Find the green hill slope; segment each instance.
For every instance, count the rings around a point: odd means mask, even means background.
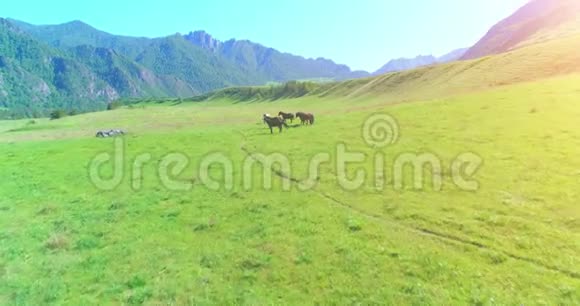
[[[123,97],[152,97],[189,96],[203,92],[179,78],[172,75],[158,74],[112,49],[81,46],[73,48],[59,49],[41,42],[3,18],[0,23],[0,104],[2,117],[14,117],[46,115],[50,111],[57,108],[79,111],[103,110],[108,102]]]
[[[183,36],[178,34],[172,36],[153,39],[113,35],[96,29],[80,21],[75,21],[59,25],[33,25],[17,20],[3,20],[0,31],[13,38],[3,40],[4,48],[37,48],[41,54],[30,55],[29,66],[22,66],[16,53],[3,53],[2,61],[4,69],[0,81],[0,105],[3,109],[2,116],[17,117],[45,114],[56,106],[83,111],[102,109],[107,102],[119,98],[160,97],[187,97],[227,87],[265,84],[272,81],[281,82],[297,79],[340,79],[367,76],[366,72],[351,72],[349,68],[325,59],[309,59],[284,53],[247,41],[229,41],[225,43],[214,40],[205,33],[198,32]],[[57,56],[63,60],[59,61],[61,70],[56,84],[49,72],[53,66],[36,68],[29,67],[35,61],[40,61],[39,67],[45,65],[43,59],[52,59]]]
[[[244,70],[229,61],[223,59],[216,55],[190,43],[180,35],[176,35],[168,37],[156,39],[141,53],[135,59],[137,63],[149,68],[158,75],[173,76],[182,80],[198,92],[206,92],[220,88],[236,85],[250,85],[266,83],[268,79],[253,71]]]
[[[477,58],[384,74],[380,76],[321,84],[293,83],[277,87],[231,88],[197,97],[195,101],[206,101],[226,98],[236,101],[264,101],[303,96],[328,97],[350,101],[358,99],[372,99],[379,98],[385,102],[394,103],[407,101],[438,98],[452,95],[523,82],[580,72],[580,26],[580,2],[569,0],[534,0],[494,27],[490,31],[480,42],[468,51],[467,58]]]
[[[119,36],[107,33],[94,28],[80,21],[75,21],[59,25],[48,25],[38,26],[15,20],[11,21],[35,37],[53,46],[60,48],[72,48],[84,45],[112,49],[131,59],[137,60],[146,65],[152,64],[146,67],[157,71],[154,61],[164,61],[169,67],[174,67],[180,64],[184,56],[195,60],[188,64],[189,68],[198,71],[195,76],[184,76],[193,88],[208,88],[215,89],[228,84],[249,85],[271,81],[286,81],[293,80],[327,78],[342,79],[369,76],[366,72],[352,72],[347,66],[338,64],[326,59],[306,59],[302,57],[278,51],[247,40],[240,41],[232,40],[225,42],[218,41],[203,31],[193,32],[186,35],[176,35],[165,38],[157,38],[153,39]],[[168,52],[181,53],[177,58],[163,58],[158,49],[160,43],[164,43],[164,47]],[[215,76],[203,73],[208,70],[207,64],[213,66],[213,70],[219,68],[224,70],[222,75]],[[177,77],[183,76],[183,71],[164,69],[164,73]],[[186,41],[204,51],[186,46],[181,42],[176,42],[180,36]],[[201,84],[205,78],[209,78],[209,84]],[[143,63],[143,57],[150,57]],[[177,48],[174,50],[167,50],[167,48]],[[225,76],[231,74],[231,79]]]
[[[302,91],[298,95],[290,91],[279,96],[301,96],[305,95],[336,98],[348,100],[370,98],[380,98],[385,101],[396,102],[434,98],[475,91],[493,87],[546,78],[572,73],[580,72],[580,54],[576,50],[580,50],[580,33],[576,35],[568,35],[553,37],[546,41],[525,46],[509,52],[481,58],[431,66],[412,70],[386,74],[382,76],[309,86],[308,90]],[[220,98],[229,97],[234,100],[246,101],[257,100],[275,100],[277,95],[270,95],[272,87],[249,88],[236,88],[220,91],[200,97],[195,100],[210,100]],[[277,88],[278,92],[284,88]]]
[[[428,305],[580,305],[580,128],[580,35],[560,28],[536,33],[522,45],[499,54],[364,79],[329,83],[289,82],[280,86],[229,88],[194,98],[195,103],[149,101],[110,111],[54,119],[0,121],[0,237],[0,305],[89,305],[93,304],[184,305],[351,304]],[[220,65],[198,47],[192,49],[179,37],[160,40],[135,63],[107,48],[77,47],[70,56],[13,31],[0,32],[1,52],[0,63],[0,96],[8,76],[40,76],[67,90],[75,90],[89,78],[121,88],[132,88],[139,76],[165,74],[163,56],[188,68],[179,71],[180,77],[188,78],[198,58],[204,58],[203,74]],[[289,122],[289,127],[272,135],[261,119],[262,114],[280,112],[311,111],[317,118],[311,127]],[[124,137],[95,139],[95,131],[120,127],[129,133]],[[171,79],[142,77],[141,83],[170,85]],[[85,77],[70,73],[69,68],[95,70]],[[237,76],[231,75],[227,81],[235,84]]]
[[[20,28],[34,37],[48,44],[57,48],[67,49],[85,45],[89,46],[112,49],[130,58],[134,58],[144,50],[152,42],[147,38],[130,37],[114,35],[98,30],[83,22],[79,21],[74,21],[57,25],[33,25],[22,21],[11,19],[7,19],[13,24]]]
[[[580,32],[580,2],[576,0],[532,0],[512,15],[497,24],[474,46],[464,55],[463,59],[472,59],[484,56],[506,52],[522,46],[544,41],[557,36],[562,37],[568,35],[574,35]]]
[[[78,305],[95,304],[270,304],[275,301],[290,304],[336,304],[449,305],[578,305],[580,300],[580,212],[579,208],[580,146],[580,75],[509,86],[432,101],[391,105],[380,96],[367,100],[307,97],[270,103],[233,103],[224,100],[207,103],[155,103],[53,120],[0,121],[0,181],[0,272],[0,304],[47,304]],[[363,136],[364,123],[376,113],[393,115],[400,131],[398,140],[385,148],[373,146]],[[310,111],[317,115],[315,126],[294,127],[272,135],[260,120],[262,112]],[[403,188],[395,188],[394,164],[399,156],[426,153],[442,163],[440,168],[425,166],[423,184],[417,188],[412,164],[405,171]],[[485,161],[469,179],[478,182],[478,190],[463,190],[457,185],[452,164],[461,153],[470,153]],[[336,164],[339,145],[363,156],[365,160],[347,163],[343,173]],[[290,162],[290,168],[256,162],[250,171],[247,162],[275,152]],[[339,172],[352,179],[364,170],[367,174],[361,188],[344,190],[339,182]],[[225,185],[226,166],[216,162],[225,159],[232,162],[233,189],[210,187],[206,179]],[[95,139],[95,130],[120,127],[130,134],[118,139]],[[99,189],[87,165],[98,167],[104,180],[121,182],[111,190]],[[331,157],[311,175],[311,162],[321,155]],[[374,156],[385,156],[384,171],[378,172]],[[218,156],[204,173],[202,163],[209,156]],[[377,189],[378,173],[384,174],[385,189]],[[442,189],[434,189],[432,177],[441,177]],[[103,164],[103,154],[112,158]],[[283,190],[288,182],[292,192]],[[314,182],[312,189],[301,189]]]
[[[189,96],[199,92],[181,80],[170,76],[158,75],[143,66],[120,55],[114,50],[83,45],[70,50],[76,60],[86,65],[103,80],[113,87],[121,97],[162,97],[174,95],[179,96]]]
[[[70,57],[66,53],[43,44],[34,39],[13,26],[7,21],[0,19],[0,107],[9,108],[14,115],[31,115],[51,107],[65,107],[79,109],[98,109],[91,106],[92,102],[110,100],[119,97],[114,89],[105,82],[101,80],[86,66]]]

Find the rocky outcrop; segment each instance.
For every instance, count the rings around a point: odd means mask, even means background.
[[[204,31],[195,31],[188,34],[184,36],[184,38],[195,45],[210,51],[214,52],[218,52],[222,44],[222,42],[212,37],[211,35]]]

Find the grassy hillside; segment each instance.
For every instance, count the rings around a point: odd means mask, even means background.
[[[278,86],[230,88],[198,97],[194,100],[210,101],[227,97],[235,101],[270,101],[277,100],[281,97],[301,97],[306,95],[313,97],[330,97],[350,102],[354,100],[380,97],[380,101],[393,103],[443,97],[460,93],[467,93],[502,86],[580,72],[580,53],[576,52],[580,47],[580,32],[579,34],[553,38],[547,41],[523,47],[513,51],[493,56],[438,65],[382,75],[377,77],[319,84],[309,83],[302,83]]]
[[[82,115],[54,121],[0,121],[0,170],[8,177],[0,182],[0,304],[72,304],[100,303],[155,304],[164,303],[189,304],[345,303],[438,304],[555,304],[572,305],[580,303],[580,257],[579,194],[575,184],[580,168],[578,119],[580,115],[580,75],[570,76],[411,103],[392,105],[380,96],[345,100],[309,96],[270,103],[239,103],[226,99],[195,103],[148,103],[114,111]],[[345,144],[350,152],[365,153],[367,161],[348,165],[346,169],[351,179],[358,169],[374,170],[372,155],[382,152],[386,157],[386,186],[377,191],[374,179],[367,179],[361,188],[347,192],[337,182],[338,170],[333,162],[322,164],[314,190],[300,191],[308,181],[308,160],[318,153],[328,153],[334,162],[339,144]],[[97,154],[114,151],[114,140],[93,138],[95,130],[109,128],[126,128],[123,180],[114,191],[99,190],[89,179],[87,168]],[[429,177],[438,171],[427,168],[425,186],[414,189],[411,173],[404,174],[404,189],[396,189],[392,174],[394,158],[406,152],[435,154],[442,162],[443,189],[435,190]],[[201,183],[197,170],[204,155],[221,151],[234,164],[234,189],[213,191]],[[397,120],[400,133],[397,143],[383,149],[365,144],[361,130],[366,119],[377,113],[388,113]],[[291,160],[291,170],[274,168],[273,189],[264,189],[262,170],[257,167],[251,171],[252,189],[243,186],[243,164],[250,154],[279,152]],[[272,136],[260,120],[262,112],[312,110],[318,119],[313,127],[294,127]],[[480,187],[475,191],[465,191],[454,185],[449,167],[456,156],[466,151],[478,155],[484,162],[474,176]],[[171,177],[195,184],[188,191],[170,191],[159,177],[159,164],[168,153],[182,153],[191,161],[184,172]],[[150,162],[145,165],[141,188],[133,190],[133,161],[140,154],[151,154]],[[212,178],[224,177],[219,167],[209,171]],[[283,192],[283,182],[291,182],[292,192]]]
[[[137,56],[135,60],[140,64],[151,69],[159,75],[174,76],[184,81],[190,86],[198,92],[203,93],[220,88],[236,85],[256,85],[265,83],[269,80],[254,71],[241,69],[233,63],[223,59],[216,55],[190,43],[180,35],[176,35],[169,37],[154,40],[142,53]]]
[[[188,97],[232,86],[245,86],[304,79],[341,79],[368,76],[366,72],[352,72],[346,65],[339,65],[327,59],[309,59],[285,53],[248,41],[231,40],[223,43],[214,39],[205,32],[198,32],[187,35],[178,34],[155,39],[119,36],[100,31],[80,21],[75,21],[58,25],[32,25],[21,21],[1,19],[0,30],[30,43],[24,44],[15,40],[3,40],[4,47],[14,49],[31,47],[33,53],[35,46],[42,46],[43,53],[31,59],[41,63],[43,58],[52,58],[55,52],[77,64],[68,66],[67,72],[76,76],[68,78],[77,82],[79,88],[107,87],[88,94],[75,91],[64,92],[43,75],[39,75],[34,71],[27,71],[27,78],[36,78],[46,83],[56,95],[70,97],[72,101],[88,99],[87,104],[97,101],[92,108],[81,105],[66,105],[68,109],[85,110],[102,109],[107,102],[119,98],[152,97]],[[5,102],[0,107],[8,108],[13,113],[6,115],[2,112],[3,117],[13,117],[30,116],[37,113],[45,115],[54,108],[63,106],[54,102],[56,98],[41,96],[26,88],[36,87],[25,80],[21,90],[9,92],[0,82],[0,101]],[[23,79],[21,72],[13,69],[3,72],[6,79]],[[4,54],[0,62],[17,61],[19,57],[13,53]],[[89,83],[78,76],[87,74],[96,81]],[[202,43],[207,40],[214,42],[211,47]],[[39,102],[31,104],[30,99]]]
[[[74,21],[58,25],[33,25],[19,20],[9,19],[9,21],[33,36],[50,45],[55,47],[64,49],[75,48],[81,46],[90,46],[115,50],[129,58],[133,58],[142,52],[150,43],[150,39],[146,38],[132,37],[114,35],[98,30],[83,22],[79,21]]]
[[[289,82],[281,85],[230,88],[189,99],[165,99],[129,100],[121,109],[48,120],[0,121],[0,284],[0,305],[74,305],[97,304],[161,305],[363,304],[416,305],[580,305],[580,192],[577,187],[580,174],[580,53],[580,36],[567,30],[565,35],[534,36],[534,42],[497,55],[339,83]],[[179,79],[199,73],[210,73],[235,85],[239,74],[224,75],[228,69],[215,55],[176,36],[155,41],[154,47],[140,55],[138,63],[128,62],[106,48],[77,48],[91,60],[82,62],[104,75],[119,76],[106,81],[130,88],[133,80],[170,85],[168,70],[179,71]],[[315,124],[307,127],[294,120],[282,133],[271,133],[262,120],[262,113],[314,112]],[[128,134],[118,138],[95,138],[97,130],[124,129]],[[197,66],[193,54],[204,58],[204,65]],[[161,77],[146,78],[148,70]]]
[[[105,82],[101,80],[86,66],[70,57],[67,53],[39,42],[21,31],[3,19],[0,20],[0,107],[8,108],[13,114],[30,116],[37,112],[41,114],[42,110],[50,106],[55,107],[65,107],[73,109],[88,109],[95,110],[99,107],[91,106],[92,102],[109,100],[117,97],[116,92]]]
[[[555,37],[563,37],[569,35],[577,35],[580,31],[580,2],[573,0],[532,0],[523,7],[510,16],[491,28],[489,32],[474,46],[462,57],[465,59],[472,59],[481,57],[510,51],[526,45],[543,42],[547,39]]]
[[[112,86],[120,97],[166,97],[171,95],[178,96],[191,96],[199,92],[183,81],[178,78],[165,75],[157,75],[152,71],[132,61],[125,57],[118,55],[116,51],[110,49],[100,48],[96,48],[89,46],[80,46],[72,49],[73,58],[86,65],[100,78]]]
[[[82,46],[72,49],[59,49],[41,42],[4,19],[0,19],[0,108],[0,118],[12,118],[45,116],[54,109],[73,110],[77,112],[103,110],[108,102],[123,97],[149,97],[190,96],[202,92],[179,78],[168,75],[157,75],[152,71],[115,51],[110,49]]]

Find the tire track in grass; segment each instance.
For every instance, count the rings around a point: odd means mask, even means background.
[[[526,262],[533,265],[555,272],[562,274],[575,279],[580,279],[580,273],[553,265],[544,263],[537,259],[532,258],[519,255],[503,250],[475,241],[445,233],[441,233],[430,229],[418,227],[407,226],[399,223],[384,219],[382,216],[369,213],[343,201],[337,199],[330,195],[320,191],[314,190],[311,191],[335,204],[380,223],[384,225],[390,226],[409,231],[420,235],[447,241],[457,243],[500,254],[512,259]]]
[[[426,228],[409,226],[396,222],[388,220],[377,214],[373,214],[336,198],[329,194],[312,188],[310,192],[314,193],[335,205],[343,208],[369,219],[384,225],[401,229],[423,236],[476,248],[477,249],[500,254],[512,259],[528,263],[538,267],[568,276],[575,279],[580,279],[580,273],[553,265],[545,263],[537,259],[523,256],[503,250],[469,239],[455,236],[450,234],[442,233]],[[272,173],[281,178],[300,185],[304,186],[304,182],[298,179],[288,175],[282,171],[271,167]],[[240,132],[243,138],[243,142],[241,146],[241,150],[254,160],[261,163],[262,161],[255,157],[255,153],[246,147],[246,143],[247,139],[246,135]]]

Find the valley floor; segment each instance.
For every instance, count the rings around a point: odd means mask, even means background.
[[[197,103],[148,103],[113,111],[81,115],[52,121],[40,120],[0,121],[0,304],[146,304],[379,304],[580,305],[580,192],[577,185],[580,178],[580,75],[538,81],[426,101],[399,104],[385,103],[380,97],[347,99],[309,97],[276,102],[236,103],[226,100]],[[262,113],[272,113],[306,111],[316,114],[314,126],[296,125],[272,135],[261,120]],[[208,181],[227,182],[228,172],[222,167],[203,164],[213,157],[232,166],[231,186],[212,186]],[[95,139],[96,130],[122,128],[129,133],[123,138]],[[367,129],[372,118],[390,118],[386,135]],[[413,154],[430,166],[398,169],[399,161]],[[245,167],[249,162],[262,160],[275,155],[284,162],[265,167]],[[341,169],[342,150],[361,155],[361,159]],[[361,170],[366,173],[360,185],[350,189],[341,178],[353,180]],[[94,179],[95,174],[106,181],[119,175],[119,182],[110,190]],[[316,156],[327,157],[313,177],[309,167]],[[424,170],[425,180],[417,186],[416,169]],[[384,156],[382,167],[377,167],[375,157]],[[103,156],[111,160],[94,169]],[[385,145],[376,139],[393,136]],[[455,168],[461,158],[468,160]],[[199,170],[208,168],[207,177]],[[112,166],[119,155],[121,163]]]

